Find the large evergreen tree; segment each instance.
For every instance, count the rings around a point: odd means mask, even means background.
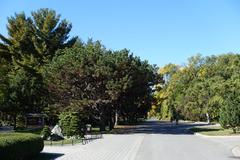
[[[145,117],[151,104],[152,85],[153,85],[156,79],[156,67],[149,65],[146,61],[142,61],[137,57],[135,57],[126,50],[114,52],[107,50],[98,42],[89,41],[87,44],[69,49],[60,50],[60,56],[54,58],[51,64],[50,64],[45,68],[48,87],[51,94],[53,104],[60,106],[62,110],[73,110],[79,112],[84,112],[88,119],[92,119],[100,122],[101,130],[105,129],[106,124],[108,124],[110,129],[113,127],[115,114],[117,114],[123,119],[129,122],[134,122],[141,117]]]
[[[56,50],[64,48],[73,46],[77,39],[76,37],[69,39],[69,34],[71,30],[72,25],[65,20],[60,20],[60,15],[57,15],[54,10],[46,9],[41,9],[35,12],[32,12],[32,17],[28,17],[23,13],[16,14],[8,18],[7,31],[8,29],[8,37],[0,36],[1,43],[0,44],[0,57],[6,59],[10,62],[15,60],[20,63],[27,58],[29,61],[33,58],[37,58],[34,65],[40,65],[52,59],[55,54]]]
[[[1,68],[2,76],[0,80],[5,82],[0,87],[0,99],[1,106],[0,110],[13,116],[14,124],[16,124],[16,116],[19,114],[23,114],[27,112],[41,112],[44,106],[46,106],[46,100],[48,96],[43,79],[42,72],[42,68],[46,63],[50,62],[55,55],[57,50],[73,46],[77,39],[77,37],[69,38],[69,35],[72,25],[65,20],[60,20],[60,15],[57,15],[54,10],[46,9],[41,9],[35,12],[32,12],[32,16],[28,17],[23,13],[16,14],[8,18],[7,31],[8,29],[8,36],[4,36],[0,34],[0,66],[8,66],[7,69]]]

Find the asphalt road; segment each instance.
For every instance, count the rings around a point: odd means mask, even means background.
[[[41,154],[42,159],[75,160],[234,160],[239,158],[233,157],[231,150],[234,146],[240,144],[240,137],[203,137],[194,135],[187,129],[194,126],[204,125],[205,124],[185,123],[181,123],[178,125],[168,122],[153,121],[148,121],[144,124],[128,129],[124,129],[124,132],[116,134],[109,134],[103,135],[103,138],[92,141],[86,145],[81,144],[61,146],[45,146],[43,151]]]
[[[230,149],[225,145],[220,142],[222,141],[214,141],[208,138],[201,137],[193,135],[192,133],[187,130],[187,128],[202,124],[197,124],[185,123],[177,125],[167,122],[152,121],[148,121],[143,125],[141,125],[136,129],[129,131],[129,133],[144,133],[144,138],[138,151],[136,155],[136,160],[232,160],[236,159],[232,154]]]

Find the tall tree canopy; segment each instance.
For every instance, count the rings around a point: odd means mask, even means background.
[[[172,64],[160,69],[160,73],[167,79],[161,90],[155,93],[155,97],[156,99],[160,118],[176,119],[180,118],[192,120],[214,120],[218,121],[220,120],[225,127],[230,126],[233,128],[239,125],[238,116],[238,98],[239,94],[238,94],[240,65],[240,54],[224,54],[224,55],[205,57],[198,55],[191,58],[186,66],[176,67]]]
[[[131,122],[135,121],[138,118],[146,116],[148,110],[151,105],[151,98],[152,90],[151,86],[155,83],[157,75],[156,74],[156,67],[149,65],[146,61],[142,61],[137,57],[132,56],[127,49],[115,52],[107,50],[98,42],[89,41],[86,45],[69,49],[60,50],[59,56],[53,59],[52,63],[47,66],[45,70],[49,91],[51,93],[53,105],[57,106],[59,110],[70,110],[74,111],[101,122],[102,130],[105,126],[107,122],[112,129],[115,113],[119,113],[119,117]]]
[[[31,59],[35,58],[38,59],[33,62],[41,65],[52,59],[55,54],[56,50],[64,48],[73,46],[77,39],[77,37],[69,38],[69,34],[71,30],[72,25],[65,20],[60,20],[60,16],[55,11],[48,9],[41,9],[35,12],[32,12],[32,17],[28,17],[23,13],[16,14],[8,18],[7,31],[8,29],[8,37],[4,37],[4,36],[0,34],[0,41],[1,39],[0,48],[0,57],[6,59],[10,62],[11,61],[16,61],[20,63],[24,63],[23,60],[34,61]]]
[[[1,76],[0,81],[2,82],[0,86],[0,97],[1,111],[9,114],[13,116],[14,122],[16,125],[16,116],[28,112],[41,112],[43,108],[47,105],[47,98],[48,96],[43,79],[42,73],[42,69],[45,64],[50,62],[55,55],[57,50],[65,48],[72,47],[76,41],[78,37],[70,38],[68,37],[72,27],[66,20],[60,20],[60,15],[57,15],[54,10],[46,9],[41,9],[35,12],[32,12],[32,16],[28,17],[23,13],[16,14],[8,18],[7,31],[8,29],[8,36],[6,37],[0,34],[0,68]]]

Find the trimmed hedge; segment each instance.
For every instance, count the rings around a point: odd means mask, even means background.
[[[43,139],[37,135],[26,133],[2,133],[4,134],[0,134],[0,159],[3,160],[22,160],[31,159],[38,155],[43,149],[44,145]]]

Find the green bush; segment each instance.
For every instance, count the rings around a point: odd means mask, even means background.
[[[17,118],[16,123],[16,127],[19,128],[24,128],[25,126],[25,117],[22,115],[18,115]]]
[[[80,135],[80,122],[77,112],[62,112],[59,116],[59,123],[63,133],[63,135],[68,137],[73,136]]]
[[[73,114],[71,118],[69,129],[70,129],[71,136],[79,135],[80,131],[80,122],[78,116]]]
[[[49,136],[50,138],[51,132],[51,131],[49,127],[50,126],[44,126],[43,130],[41,131],[41,135],[44,140],[46,140]]]
[[[226,94],[225,98],[222,104],[222,106],[220,110],[220,117],[219,121],[222,127],[228,129],[226,128],[230,128],[232,129],[234,133],[236,133],[240,126],[240,86],[240,81],[239,76],[235,77],[234,77],[226,82],[229,89],[229,90]]]
[[[19,133],[2,133],[4,134],[0,134],[0,159],[3,160],[20,160],[31,159],[38,155],[42,150],[44,146],[43,140],[42,138],[38,136],[33,134]]]
[[[239,128],[240,126],[240,107],[239,102],[235,99],[236,100],[231,99],[227,99],[223,106],[222,107],[220,113],[220,119],[219,121],[222,127],[226,129],[229,128],[231,128],[235,134],[237,132],[237,128]]]

